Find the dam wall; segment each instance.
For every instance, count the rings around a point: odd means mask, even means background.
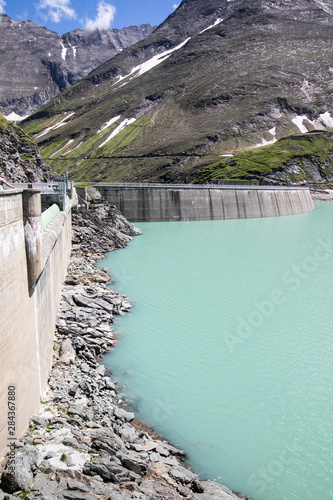
[[[24,433],[28,425],[29,419],[37,411],[46,388],[49,371],[51,367],[56,317],[60,301],[61,289],[66,273],[71,251],[71,204],[60,213],[48,230],[43,234],[41,218],[41,198],[39,190],[9,190],[0,192],[0,294],[1,312],[0,355],[0,405],[2,409],[0,413],[0,457],[7,453],[9,444]]]
[[[297,214],[313,211],[314,207],[309,188],[258,186],[253,187],[249,186],[228,186],[144,184],[117,184],[95,183],[94,187],[98,189],[104,199],[117,207],[128,220],[132,222],[220,220],[224,219],[236,219],[277,216]]]

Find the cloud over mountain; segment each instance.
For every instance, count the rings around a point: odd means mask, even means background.
[[[36,7],[40,14],[43,19],[49,19],[54,22],[58,23],[64,18],[74,19],[77,17],[74,9],[70,5],[70,0],[40,0]]]
[[[83,24],[87,30],[103,29],[109,29],[114,19],[116,13],[116,9],[113,5],[109,4],[103,0],[100,0],[97,6],[97,14],[95,19],[86,19]]]

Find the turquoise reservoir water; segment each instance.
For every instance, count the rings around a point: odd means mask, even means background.
[[[139,223],[143,233],[125,249],[113,252],[99,265],[108,267],[113,279],[113,288],[127,295],[134,303],[133,311],[118,320],[119,344],[105,359],[139,418],[146,422],[187,452],[191,466],[201,477],[221,481],[233,490],[244,492],[256,500],[326,500],[332,497],[332,362],[333,294],[332,287],[333,265],[333,203],[317,202],[313,213],[277,218],[199,222]]]

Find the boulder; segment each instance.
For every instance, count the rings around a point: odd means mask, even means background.
[[[75,352],[70,339],[66,338],[61,344],[59,351],[59,360],[60,362],[68,365],[73,364],[74,364],[75,360]]]

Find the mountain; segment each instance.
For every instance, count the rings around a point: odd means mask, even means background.
[[[50,170],[41,156],[37,146],[23,131],[20,127],[12,123],[8,122],[0,111],[0,171],[4,176],[5,180],[9,182],[47,182],[51,179]]]
[[[69,169],[71,177],[79,180],[189,182],[198,180],[203,171],[221,179],[250,178],[277,178],[259,163],[256,168],[240,169],[236,160],[233,168],[231,156],[248,149],[257,154],[257,146],[269,145],[284,137],[333,128],[332,76],[333,70],[333,1],[326,0],[183,0],[179,8],[147,38],[130,47],[100,66],[78,83],[58,96],[26,121],[23,125],[28,132],[34,134],[43,154],[58,173]],[[288,183],[315,179],[302,165],[291,169],[292,175],[286,178]],[[332,156],[327,146],[323,167],[318,169],[326,179],[325,164],[332,165]],[[322,141],[331,143],[330,137],[322,132]],[[273,164],[272,171],[283,168],[283,163]],[[288,144],[294,149],[293,162],[297,162],[295,144]],[[328,168],[327,177],[332,176]]]
[[[154,30],[149,24],[120,29],[87,31],[77,30],[61,35],[28,21],[16,22],[3,13],[0,18],[0,105],[6,116],[15,113],[21,116],[27,116],[61,92],[81,79],[98,66],[118,53],[128,46],[142,40]]]

